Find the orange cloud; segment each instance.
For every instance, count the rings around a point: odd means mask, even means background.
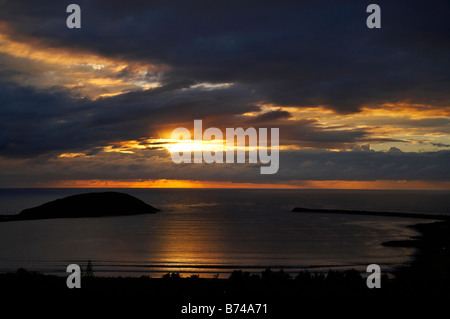
[[[259,116],[265,113],[275,111],[283,111],[291,113],[291,117],[283,120],[283,124],[290,125],[300,121],[309,120],[319,129],[328,131],[355,130],[363,130],[368,133],[361,143],[371,143],[374,150],[386,150],[393,146],[399,147],[404,151],[412,152],[427,151],[435,151],[441,149],[438,145],[445,145],[450,144],[450,137],[447,119],[450,117],[450,106],[437,107],[432,105],[418,104],[405,102],[387,103],[378,106],[364,107],[358,113],[344,114],[338,113],[323,106],[314,107],[280,106],[269,104],[259,104],[260,111],[246,113],[242,116],[251,117]],[[405,142],[400,144],[388,140],[400,140]]]
[[[86,51],[70,48],[48,46],[44,42],[34,38],[19,36],[5,23],[0,23],[0,53],[6,54],[13,59],[17,59],[17,67],[24,68],[22,75],[10,78],[12,81],[23,85],[29,85],[39,88],[46,88],[57,86],[69,88],[74,95],[93,99],[112,96],[131,91],[151,89],[160,86],[158,77],[169,68],[164,65],[144,64],[140,62],[109,58]],[[126,70],[127,76],[117,77],[118,73]],[[32,72],[36,68],[39,72]]]

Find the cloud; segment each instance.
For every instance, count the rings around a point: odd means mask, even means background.
[[[0,18],[8,23],[14,36],[33,36],[49,46],[88,50],[112,58],[168,65],[172,68],[161,80],[167,84],[178,78],[196,82],[234,82],[246,85],[265,101],[282,105],[316,106],[325,105],[341,112],[354,112],[363,106],[371,106],[386,102],[408,100],[440,106],[449,105],[448,79],[449,67],[447,52],[450,46],[448,39],[449,20],[447,16],[449,5],[447,1],[436,1],[432,6],[423,1],[380,1],[383,14],[382,29],[370,31],[365,25],[367,1],[351,1],[337,4],[331,1],[317,1],[313,3],[291,2],[274,5],[272,1],[265,1],[236,3],[199,1],[194,3],[182,1],[152,2],[138,5],[116,1],[80,1],[83,14],[83,27],[79,31],[65,28],[65,2],[45,1],[37,3],[32,1],[2,1]]]
[[[369,144],[361,144],[363,145],[359,145],[354,148],[353,147],[353,151],[357,151],[368,152],[372,151],[371,149],[371,145]]]
[[[118,95],[126,92],[151,89],[161,85],[158,81],[160,74],[168,68],[163,65],[147,64],[100,56],[86,50],[48,47],[33,38],[28,38],[18,41],[7,35],[9,28],[0,24],[0,70],[8,76],[0,78],[10,83],[15,83],[22,86],[31,86],[43,90],[56,87],[70,89],[71,96],[94,99],[101,97]]]
[[[449,145],[450,83],[448,1],[438,0],[431,5],[423,1],[379,1],[382,11],[382,29],[370,30],[365,26],[367,1],[327,1],[275,3],[271,1],[164,1],[130,2],[101,0],[79,1],[82,11],[82,28],[76,31],[65,27],[67,1],[6,1],[0,1],[0,153],[5,164],[1,174],[6,182],[82,178],[88,179],[159,178],[269,182],[293,180],[436,179],[448,179],[448,152],[429,152]],[[202,119],[205,127],[279,127],[281,144],[290,147],[282,151],[279,173],[269,178],[259,176],[259,165],[235,166],[206,165],[174,166],[164,149],[151,147],[145,140],[149,137],[167,137],[176,126],[192,127],[194,119]],[[126,149],[130,140],[146,148],[131,154],[104,151],[108,146],[115,150]],[[359,150],[359,152],[332,152],[328,150]]]
[[[272,175],[260,175],[259,164],[174,164],[168,156],[166,150],[149,148],[131,154],[123,153],[98,152],[95,157],[81,156],[65,157],[61,158],[40,156],[32,159],[15,159],[1,158],[3,170],[0,173],[1,186],[5,187],[9,185],[23,186],[36,185],[36,181],[43,183],[64,180],[145,180],[167,179],[178,180],[221,181],[263,183],[288,183],[312,180],[320,181],[337,180],[348,181],[403,180],[448,181],[450,177],[450,170],[447,164],[450,159],[450,151],[419,153],[375,152],[354,152],[304,151],[289,151],[281,152],[279,173]]]
[[[388,152],[393,153],[400,153],[402,152],[401,149],[400,149],[396,147],[390,147],[388,150]]]
[[[291,115],[289,112],[280,110],[274,110],[276,111],[271,111],[264,113],[260,115],[255,118],[248,120],[247,123],[251,125],[252,124],[257,124],[261,125],[268,124],[272,124],[272,125],[278,121],[279,120],[287,119],[291,117]]]
[[[155,137],[180,125],[192,125],[195,118],[205,119],[211,123],[222,121],[231,125],[234,116],[246,111],[250,112],[259,109],[251,103],[251,94],[239,87],[233,87],[211,91],[198,89],[186,90],[164,88],[146,91],[133,92],[119,96],[92,101],[87,99],[72,99],[68,90],[57,89],[53,92],[40,91],[13,85],[0,86],[0,150],[4,156],[29,156],[51,152],[74,152],[96,146],[103,146],[111,142],[138,139],[142,137]]]
[[[450,147],[450,144],[436,143],[430,143],[434,146],[441,147]]]

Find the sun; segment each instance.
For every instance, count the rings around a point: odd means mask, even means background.
[[[212,140],[208,141],[196,140],[170,140],[166,145],[165,143],[165,147],[170,153],[181,152],[190,152],[199,151],[222,152],[224,149],[224,140]]]

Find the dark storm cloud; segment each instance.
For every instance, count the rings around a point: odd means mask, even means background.
[[[107,153],[100,153],[94,158],[76,157],[68,159],[52,159],[36,157],[32,159],[8,160],[1,161],[3,168],[0,172],[0,186],[17,185],[23,185],[38,180],[44,181],[63,180],[89,180],[93,179],[112,180],[126,180],[179,179],[184,180],[250,182],[257,183],[288,183],[292,181],[323,180],[365,181],[384,180],[405,180],[448,181],[450,177],[450,169],[447,164],[450,160],[450,151],[446,151],[422,153],[403,153],[399,151],[384,152],[362,151],[355,152],[299,151],[281,152],[279,173],[272,175],[260,175],[260,164],[175,164],[166,155],[167,151],[147,149],[133,154]]]
[[[312,151],[294,152],[284,154],[280,159],[280,163],[284,162],[285,168],[281,167],[281,174],[285,176],[291,175],[292,179],[337,180],[446,180],[450,179],[450,168],[446,164],[450,159],[450,151],[419,153],[385,152],[375,152],[366,150],[357,152],[316,152]]]
[[[280,133],[281,145],[295,145],[300,147],[328,149],[352,149],[356,147],[358,143],[362,143],[401,142],[406,143],[410,142],[397,139],[373,137],[371,131],[364,128],[349,128],[333,126],[331,127],[322,127],[317,119],[300,120],[293,120],[285,121],[291,117],[290,112],[282,111],[271,111],[246,121],[238,122],[235,124],[242,127],[252,126],[256,128],[273,127],[278,127]]]
[[[287,105],[327,105],[341,112],[355,111],[362,105],[409,100],[437,105],[448,105],[450,101],[448,60],[450,23],[448,16],[450,9],[448,1],[439,0],[432,3],[425,1],[377,1],[382,9],[382,29],[371,30],[366,27],[366,8],[370,1],[289,1],[278,3],[271,1],[155,1],[139,2],[107,1],[79,1],[82,11],[82,30],[70,30],[65,27],[65,8],[71,1],[4,1],[0,6],[0,18],[12,24],[17,31],[15,35],[25,34],[43,39],[50,45],[87,49],[106,55],[170,65],[172,69],[163,80],[167,85],[176,80],[203,82],[238,82],[247,85],[268,102]]]
[[[450,147],[450,146],[449,144],[437,143],[430,143],[434,146],[441,147]]]
[[[211,123],[220,122],[220,118],[231,118],[237,114],[259,110],[256,106],[249,104],[252,97],[239,87],[207,91],[199,89],[168,91],[164,88],[151,91],[135,92],[121,95],[114,98],[100,99],[95,101],[71,99],[67,91],[58,89],[54,92],[39,92],[33,89],[4,84],[0,86],[0,154],[4,156],[30,156],[50,152],[75,151],[108,144],[116,141],[136,139],[149,136],[156,136],[159,129],[169,126],[173,129],[173,123],[192,124],[194,118],[202,118]]]
[[[35,154],[44,153],[52,150],[72,148],[88,145],[83,134],[83,115],[86,111],[86,103],[74,103],[64,92],[50,93],[37,92],[29,88],[25,88],[8,85],[0,85],[0,154],[25,156]]]
[[[107,145],[108,143],[126,140],[136,140],[142,137],[157,137],[163,130],[172,130],[176,125],[192,129],[194,119],[202,119],[205,127],[220,127],[223,131],[227,127],[262,127],[275,126],[280,128],[282,144],[293,144],[303,147],[338,148],[352,148],[357,142],[375,142],[364,129],[354,129],[327,130],[318,126],[316,120],[306,120],[286,121],[291,115],[285,111],[272,111],[248,120],[239,114],[260,110],[251,103],[253,96],[239,86],[212,90],[195,89],[183,90],[168,90],[164,88],[147,91],[128,93],[115,97],[95,100],[73,100],[65,90],[57,89],[53,92],[39,92],[30,88],[25,88],[9,85],[0,86],[0,155],[7,156],[24,157],[47,153],[76,152]]]
[[[251,125],[252,124],[256,123],[260,125],[269,124],[275,124],[273,123],[279,120],[291,118],[291,114],[289,112],[285,111],[275,110],[277,111],[270,111],[256,117],[256,118],[248,120],[247,123]]]

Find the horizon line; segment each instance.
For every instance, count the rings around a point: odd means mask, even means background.
[[[118,189],[151,189],[160,190],[164,189],[181,190],[190,190],[188,189],[197,190],[280,190],[317,191],[410,191],[414,192],[418,191],[443,192],[450,192],[450,189],[413,189],[403,188],[405,189],[397,188],[281,188],[245,187],[194,187],[191,188],[187,187],[118,187],[109,187],[93,186],[89,187],[85,186],[64,186],[58,187],[54,186],[42,187],[33,186],[29,187],[0,187],[0,190],[40,189],[111,189],[111,190]]]
[[[124,180],[92,179],[86,180],[69,180],[45,181],[38,183],[25,183],[7,187],[0,187],[1,188],[111,188],[150,189],[148,188],[169,189],[317,189],[336,190],[340,189],[345,190],[437,190],[450,191],[450,181],[402,180],[346,180],[294,180],[271,182],[244,182],[222,181],[183,180],[175,179],[132,179]]]

